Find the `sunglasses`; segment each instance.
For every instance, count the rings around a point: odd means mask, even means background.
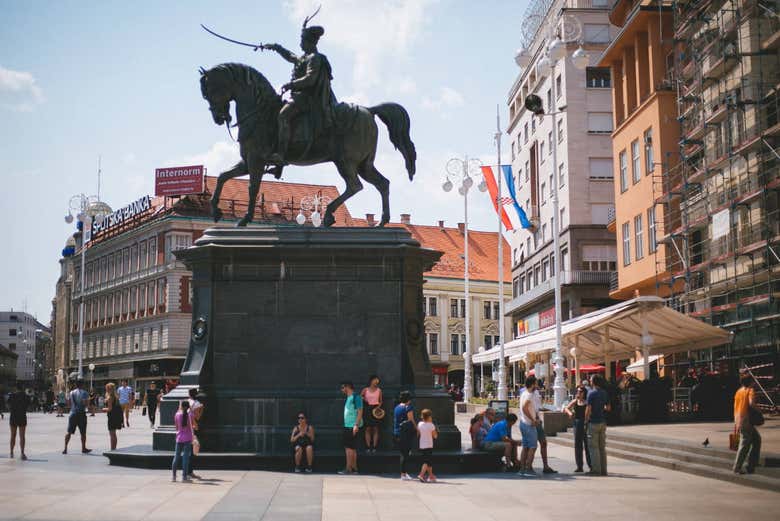
[[[296,419],[300,420],[304,420],[307,418],[304,416],[298,416],[298,418]]]

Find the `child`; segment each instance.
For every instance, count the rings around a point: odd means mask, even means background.
[[[191,416],[189,412],[190,404],[186,400],[181,402],[179,410],[175,415],[176,436],[175,453],[172,465],[172,481],[176,482],[176,472],[180,456],[182,460],[182,469],[183,473],[182,482],[190,482],[189,469],[190,457],[192,453],[192,443],[193,439],[192,422]]]
[[[425,483],[426,481],[425,475],[428,474],[427,482],[436,482],[436,477],[433,472],[432,467],[432,454],[434,443],[434,439],[438,438],[438,431],[432,421],[432,411],[429,409],[423,409],[421,413],[422,420],[418,424],[419,447],[423,463],[420,473],[418,476],[419,481]]]

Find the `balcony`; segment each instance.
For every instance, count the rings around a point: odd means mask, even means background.
[[[562,271],[561,286],[588,285],[602,285],[608,288],[612,278],[616,272],[608,271],[598,271],[572,270],[570,271]],[[515,311],[525,308],[542,298],[546,297],[554,291],[554,278],[550,278],[513,299],[506,307],[505,313],[510,314]]]

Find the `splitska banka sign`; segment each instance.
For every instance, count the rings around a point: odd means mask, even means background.
[[[92,224],[92,236],[94,237],[109,230],[113,227],[119,225],[148,210],[151,208],[151,197],[146,195],[124,207],[113,212],[100,221],[94,220]]]

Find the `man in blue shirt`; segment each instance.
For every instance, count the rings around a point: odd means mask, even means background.
[[[121,386],[116,390],[119,398],[119,403],[124,413],[124,426],[129,428],[129,416],[130,412],[134,406],[135,396],[133,388],[129,386],[127,380],[123,380]]]
[[[82,379],[76,380],[76,388],[71,391],[68,395],[68,400],[70,404],[70,413],[68,421],[68,425],[63,454],[67,454],[67,449],[71,436],[78,427],[81,437],[82,453],[86,454],[92,451],[86,447],[86,438],[87,418],[86,413],[89,402],[89,395],[87,391],[82,388],[84,383]]]
[[[605,382],[603,377],[595,374],[592,378],[593,389],[588,392],[586,401],[587,405],[585,413],[585,423],[588,427],[589,433],[588,449],[591,457],[592,469],[588,474],[606,476],[607,472],[606,443],[606,421],[605,412],[610,410],[608,393],[604,390]]]
[[[357,443],[359,431],[362,426],[363,404],[361,397],[354,392],[354,384],[350,381],[346,381],[341,383],[341,391],[346,397],[344,405],[343,418],[343,427],[342,438],[345,451],[345,456],[346,460],[345,469],[339,472],[339,474],[355,474],[358,472],[357,465]]]
[[[506,471],[519,469],[517,457],[517,448],[520,443],[512,439],[511,434],[511,429],[518,419],[515,414],[509,413],[505,419],[494,424],[488,432],[483,441],[483,448],[489,452],[503,452],[505,460]]]

